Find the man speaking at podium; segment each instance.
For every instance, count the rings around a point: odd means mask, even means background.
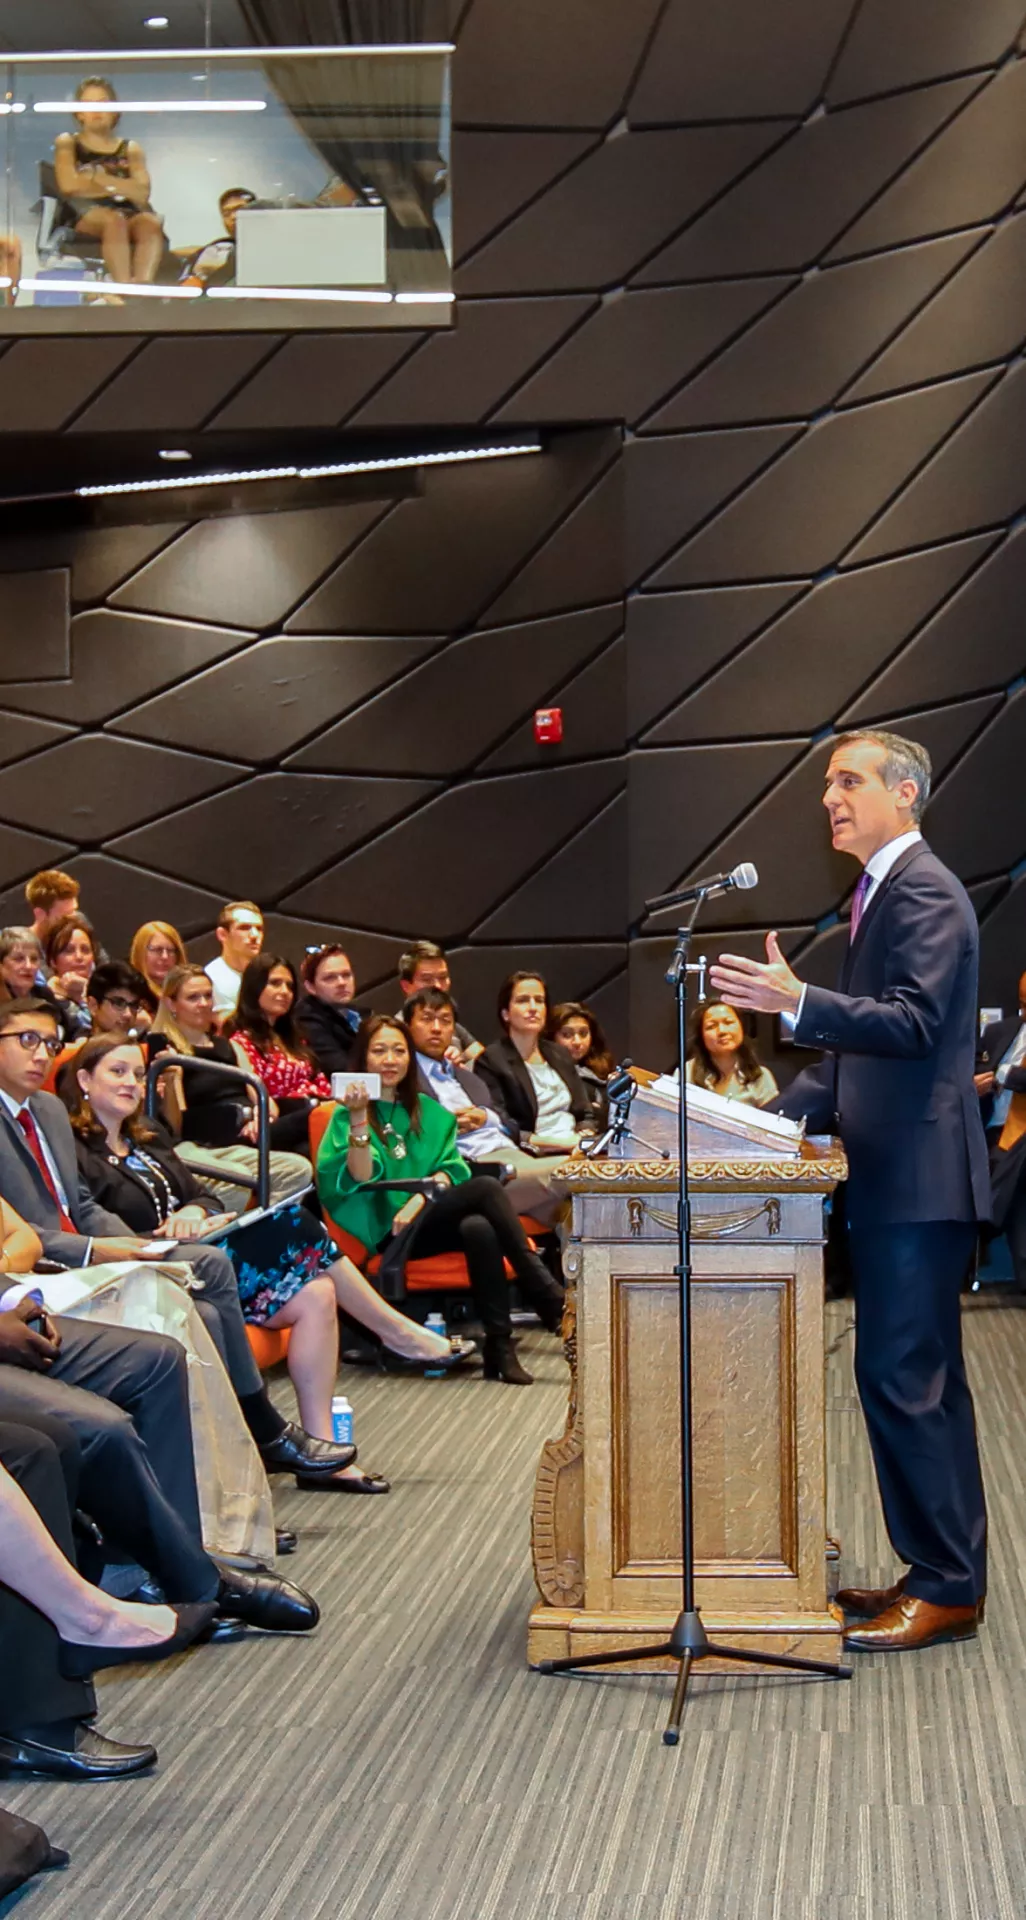
[[[826,1049],[826,1060],[802,1073],[772,1106],[792,1118],[806,1117],[810,1133],[839,1133],[850,1163],[846,1197],[857,1316],[855,1370],[891,1544],[909,1572],[890,1589],[848,1589],[837,1596],[845,1611],[865,1622],[846,1630],[845,1645],[882,1652],[975,1636],[985,1597],[986,1516],[973,1409],[961,1346],[960,1295],[980,1220],[989,1217],[988,1156],[973,1083],[979,930],[964,887],[929,849],[918,828],[932,778],[929,756],[920,745],[880,730],[839,737],[827,769],[825,799],[835,849],[852,854],[864,869],[854,892],[848,948],[836,992],[801,983],[769,933],[765,964],[724,953],[711,971],[713,989],[732,1005],[791,1016],[796,1044]]]

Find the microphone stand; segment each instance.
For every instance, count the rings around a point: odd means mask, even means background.
[[[670,1657],[678,1666],[669,1720],[663,1734],[664,1745],[677,1746],[689,1679],[694,1666],[709,1658],[746,1665],[807,1673],[834,1680],[851,1678],[852,1668],[793,1656],[727,1646],[709,1639],[695,1600],[694,1492],[692,1372],[692,1311],[691,1218],[688,1161],[688,1119],[686,1089],[686,1060],[687,978],[692,971],[704,977],[704,962],[689,963],[688,956],[695,923],[707,895],[687,895],[690,912],[684,925],[678,928],[675,948],[665,979],[675,989],[679,1090],[678,1140],[679,1178],[677,1213],[678,1257],[674,1270],[679,1292],[679,1341],[682,1534],[682,1605],[668,1639],[657,1644],[539,1662],[538,1670],[546,1675]],[[681,903],[681,896],[660,897],[659,907]]]

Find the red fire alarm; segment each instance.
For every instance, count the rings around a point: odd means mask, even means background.
[[[561,742],[563,737],[563,717],[561,707],[537,709],[534,715],[534,737],[538,744],[555,744]]]

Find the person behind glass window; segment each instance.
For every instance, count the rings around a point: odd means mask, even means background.
[[[230,187],[220,194],[218,206],[225,232],[213,240],[195,247],[173,249],[175,257],[184,263],[180,276],[181,284],[203,288],[234,283],[236,275],[236,219],[240,210],[257,204],[257,195],[245,187]]]
[[[116,91],[108,79],[93,76],[81,82],[73,93],[81,108],[73,114],[77,131],[56,136],[54,166],[57,188],[72,217],[76,234],[98,240],[109,279],[119,284],[152,284],[165,249],[163,223],[150,204],[150,182],[144,151],[137,141],[117,137]],[[122,304],[122,294],[105,296],[111,304]]]
[[[734,1008],[720,1001],[708,1001],[697,1007],[692,1017],[688,1051],[687,1078],[690,1083],[736,1101],[760,1107],[778,1094],[778,1086],[773,1074],[762,1066]]]

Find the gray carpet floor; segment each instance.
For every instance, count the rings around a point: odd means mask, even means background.
[[[153,1738],[161,1753],[158,1773],[117,1787],[5,1783],[2,1801],[41,1822],[73,1862],[0,1907],[24,1920],[430,1920],[768,1920],[1019,1920],[1026,1909],[1026,1647],[1023,1639],[1025,1314],[981,1302],[968,1306],[966,1336],[984,1447],[993,1537],[987,1624],[978,1641],[905,1657],[863,1656],[851,1684],[713,1677],[695,1681],[678,1750],[660,1744],[669,1684],[658,1677],[542,1678],[524,1667],[525,1621],[533,1596],[528,1549],[529,1494],[540,1441],[561,1428],[567,1375],[553,1340],[534,1332],[523,1343],[537,1385],[522,1391],[471,1378],[425,1381],[347,1373],[363,1461],[394,1476],[392,1496],[369,1500],[301,1493],[280,1481],[278,1519],[301,1528],[301,1550],[286,1566],[321,1599],[325,1620],[316,1636],[205,1648],[166,1665],[102,1678],[100,1725],[116,1736]],[[844,1302],[830,1309],[830,1522],[843,1541],[842,1577],[893,1577],[852,1385],[850,1315]]]

